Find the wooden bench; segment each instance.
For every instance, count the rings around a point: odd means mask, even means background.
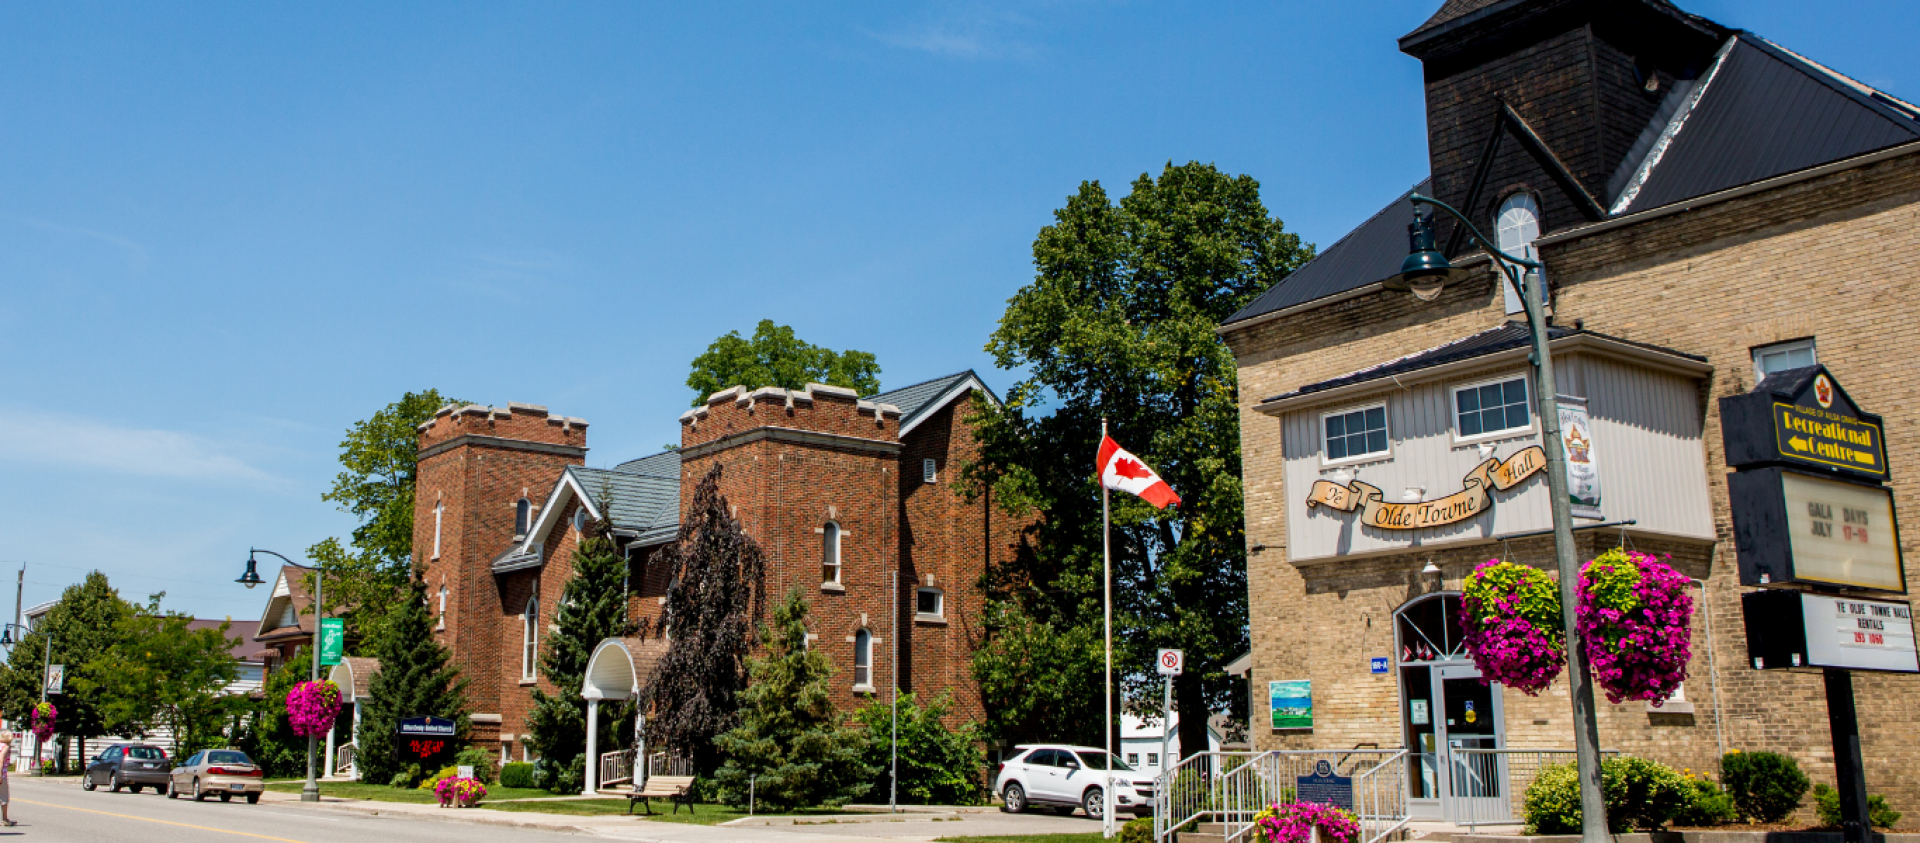
[[[643,784],[637,784],[627,795],[629,802],[628,813],[630,814],[634,802],[641,802],[651,816],[650,798],[667,798],[673,805],[673,812],[677,813],[678,807],[684,803],[691,813],[695,810],[691,790],[694,780],[694,776],[672,776],[656,775],[647,778]]]

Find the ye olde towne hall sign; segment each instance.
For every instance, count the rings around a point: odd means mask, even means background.
[[[1504,461],[1490,457],[1472,470],[1463,480],[1462,490],[1440,499],[1407,503],[1388,503],[1381,488],[1356,480],[1344,486],[1325,479],[1313,482],[1307,501],[1309,508],[1318,504],[1341,512],[1361,510],[1360,521],[1364,524],[1382,529],[1412,530],[1446,525],[1473,518],[1492,507],[1491,490],[1507,491],[1545,468],[1545,456],[1542,447],[1531,446],[1516,453]]]

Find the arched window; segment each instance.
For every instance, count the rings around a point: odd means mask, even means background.
[[[522,681],[534,679],[537,666],[537,655],[539,602],[537,596],[530,598],[525,607],[523,615],[523,658]]]
[[[448,593],[447,587],[443,585],[439,590],[438,595],[438,610],[437,615],[439,627],[444,628],[447,609]]]
[[[837,522],[827,521],[822,529],[823,541],[822,555],[823,571],[823,583],[841,583],[841,529]]]
[[[1538,261],[1538,253],[1532,244],[1541,234],[1539,206],[1531,194],[1520,192],[1512,195],[1502,202],[1495,221],[1496,245],[1500,251],[1532,261]],[[1503,281],[1507,314],[1522,312],[1524,307],[1515,290]],[[1545,286],[1542,280],[1543,295]]]
[[[531,505],[529,500],[523,497],[516,503],[515,526],[515,538],[527,536],[531,526]]]
[[[1401,607],[1395,614],[1394,629],[1400,640],[1400,663],[1467,660],[1466,633],[1460,626],[1460,593],[1450,591],[1426,596]]]
[[[862,628],[855,633],[854,640],[854,683],[856,687],[871,687],[871,659],[872,637],[868,629]]]
[[[441,554],[441,544],[444,501],[437,501],[434,510],[434,530],[432,559],[438,559]]]

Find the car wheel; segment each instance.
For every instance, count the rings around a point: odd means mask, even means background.
[[[90,792],[95,790],[97,786],[92,774],[89,771],[83,778],[81,783],[83,790]]]
[[[261,797],[261,793],[255,792],[246,795],[247,804],[258,804]]]
[[[1103,819],[1103,810],[1104,806],[1102,789],[1098,787],[1088,788],[1083,796],[1082,807],[1090,819]]]
[[[177,787],[164,787],[160,790],[166,795],[168,799],[176,799],[179,794]]]
[[[173,795],[170,782],[154,785],[155,792],[162,795],[166,795],[171,799]]]
[[[1027,798],[1023,788],[1017,783],[1008,783],[1003,792],[1003,804],[1006,811],[1012,813],[1023,813],[1028,807]]]
[[[219,794],[220,801],[224,803],[231,801],[231,793],[223,792]]]
[[[192,784],[192,799],[196,802],[204,801],[205,795],[202,789],[201,783],[199,779],[195,778]]]
[[[123,785],[116,772],[110,779],[110,792],[115,793],[121,792]]]

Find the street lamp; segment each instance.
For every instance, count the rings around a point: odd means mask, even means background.
[[[1462,213],[1441,201],[1414,193],[1410,197],[1416,215],[1409,227],[1410,252],[1399,273],[1383,282],[1386,290],[1409,292],[1422,301],[1435,301],[1447,285],[1467,278],[1468,271],[1454,267],[1435,247],[1432,215],[1420,213],[1418,205],[1429,205],[1449,213],[1491,257],[1513,286],[1522,301],[1532,339],[1532,355],[1546,458],[1554,540],[1574,721],[1574,733],[1583,824],[1583,843],[1608,843],[1610,839],[1602,790],[1595,702],[1591,680],[1580,647],[1576,619],[1579,567],[1574,544],[1564,448],[1560,433],[1555,376],[1548,345],[1548,327],[1538,292],[1540,263],[1500,252]]]
[[[324,614],[323,590],[323,579],[321,567],[316,565],[313,603],[315,616],[315,631],[310,646],[312,658],[311,679],[317,682],[320,678],[320,621]],[[309,735],[307,743],[306,777],[301,796],[302,802],[319,802],[319,792],[316,771],[317,736]],[[290,565],[301,567],[283,555],[269,550],[250,548],[245,572],[236,581],[250,589],[263,582],[257,572],[255,555],[264,552],[282,559]]]

